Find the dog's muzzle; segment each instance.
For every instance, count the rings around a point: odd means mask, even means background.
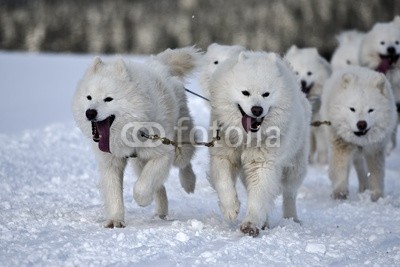
[[[400,57],[400,55],[395,52],[392,52],[385,55],[380,54],[381,61],[379,65],[376,69],[376,71],[386,74],[387,71],[394,65],[395,65]]]
[[[261,125],[264,119],[264,117],[256,117],[248,116],[244,111],[238,103],[239,112],[240,111],[242,115],[242,125],[245,131],[248,132],[248,131],[255,132],[259,131],[261,127]]]
[[[109,142],[110,138],[110,130],[111,126],[115,119],[115,115],[112,115],[101,121],[98,121],[94,119],[90,120],[92,129],[92,137],[93,141],[98,143],[99,148],[101,151],[110,153],[110,146]],[[89,120],[89,118],[91,116],[87,116]]]

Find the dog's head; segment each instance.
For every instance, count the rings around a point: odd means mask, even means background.
[[[333,93],[332,100],[330,104],[329,115],[332,125],[338,134],[347,141],[361,146],[382,141],[387,135],[394,124],[395,116],[395,110],[393,98],[389,84],[386,78],[381,74],[365,69],[360,72],[358,71],[354,72],[350,71],[341,73],[337,78],[338,89]]]
[[[241,128],[247,133],[258,132],[271,126],[271,119],[281,117],[275,112],[289,108],[291,100],[300,94],[294,75],[279,56],[273,53],[243,51],[235,58],[223,64],[216,72],[211,84],[211,101],[212,111],[214,118],[227,125]]]
[[[378,23],[374,25],[370,32],[368,32],[362,43],[361,50],[360,58],[362,64],[367,66],[372,67],[379,72],[385,73],[391,68],[396,65],[399,59],[400,55],[400,22],[397,18],[393,21],[388,23]]]
[[[316,48],[308,48],[300,49],[295,46],[292,46],[285,55],[285,59],[290,63],[295,73],[299,80],[301,86],[301,90],[306,94],[310,94],[315,84],[323,85],[324,81],[329,77],[331,71],[329,63],[323,58],[319,54]]]
[[[339,45],[335,50],[332,56],[331,63],[333,69],[339,69],[347,67],[353,65],[359,65],[359,51],[362,40],[365,34],[361,32],[355,30],[346,31],[342,32],[336,36]]]
[[[128,97],[130,90],[125,90],[129,85],[130,78],[125,64],[123,60],[119,59],[114,62],[108,63],[103,62],[99,57],[96,57],[86,72],[79,84],[73,99],[72,109],[74,117],[79,127],[87,137],[91,137],[93,141],[98,142],[99,149],[104,152],[110,152],[110,139],[113,131],[114,125],[119,119],[120,116],[125,113],[128,106],[125,102]]]

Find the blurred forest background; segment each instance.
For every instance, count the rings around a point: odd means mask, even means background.
[[[336,45],[335,35],[345,29],[356,29],[367,32],[375,22],[392,20],[396,14],[400,14],[400,0],[394,0],[229,0],[65,0],[0,0],[0,50],[44,51],[50,52],[146,54],[159,52],[165,49],[185,46],[194,44],[203,49],[213,42],[224,44],[239,44],[254,50],[264,50],[283,53],[293,44],[303,47],[315,46],[328,59]]]

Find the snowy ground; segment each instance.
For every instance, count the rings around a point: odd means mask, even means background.
[[[375,203],[370,202],[368,193],[358,194],[355,173],[351,172],[351,195],[348,201],[333,201],[329,196],[331,190],[326,167],[310,167],[305,181],[299,192],[298,209],[302,225],[281,218],[281,197],[276,202],[276,208],[272,217],[272,229],[264,231],[256,238],[244,236],[238,231],[239,223],[244,216],[244,208],[239,215],[239,222],[227,223],[219,211],[216,194],[208,183],[206,174],[208,163],[207,150],[199,147],[194,163],[198,181],[195,194],[187,196],[180,187],[176,170],[172,170],[166,186],[170,201],[170,221],[165,221],[153,218],[154,205],[143,209],[133,202],[132,189],[135,178],[129,170],[124,181],[124,196],[126,208],[126,229],[106,229],[101,226],[104,221],[101,202],[97,186],[98,178],[95,162],[88,143],[72,122],[69,107],[74,87],[90,60],[91,56],[55,55],[40,55],[0,53],[0,88],[3,96],[0,100],[1,121],[0,130],[0,266],[97,266],[102,265],[133,266],[188,266],[192,265],[243,266],[400,266],[400,147],[387,159],[386,178],[386,197]],[[208,119],[208,110],[203,100],[190,96],[190,107],[198,125],[206,126]],[[246,201],[243,187],[239,186],[243,208]],[[195,77],[189,87],[200,92]]]

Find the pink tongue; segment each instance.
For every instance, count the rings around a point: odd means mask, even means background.
[[[251,129],[251,125],[256,122],[256,119],[246,115],[245,114],[242,118],[242,125],[244,129],[246,132],[246,133]]]
[[[110,153],[109,141],[110,133],[110,118],[108,118],[102,121],[96,122],[97,129],[100,137],[99,144],[99,148],[101,151]]]
[[[380,72],[384,74],[386,74],[386,73],[389,69],[391,65],[391,62],[389,58],[385,58],[384,60],[383,58],[380,64],[377,68],[376,71]]]

